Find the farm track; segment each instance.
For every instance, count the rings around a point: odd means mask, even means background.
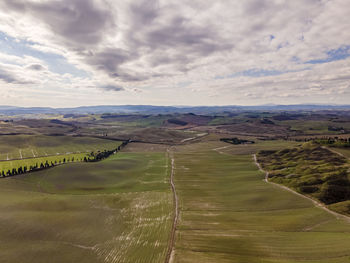
[[[350,223],[350,217],[347,216],[333,211],[329,209],[323,204],[316,200],[312,198],[299,193],[285,186],[275,183],[271,182],[268,180],[269,172],[262,169],[261,165],[260,164],[257,160],[256,154],[253,154],[253,157],[255,165],[258,167],[261,172],[265,173],[265,176],[264,181],[267,183],[271,184],[288,191],[305,199],[312,201],[315,206],[322,209],[327,212],[333,215],[338,219],[340,219],[341,218]]]
[[[219,150],[225,149],[230,147],[232,145],[227,145],[229,146],[225,146],[212,149],[214,151],[215,151],[220,154],[231,155],[229,153],[223,152]]]
[[[324,149],[329,150],[329,151],[338,155],[347,159],[350,159],[348,157],[341,153],[328,147],[324,146],[321,147]]]
[[[174,182],[174,158],[169,149],[167,151],[169,156],[171,160],[171,169],[170,182],[173,194],[174,206],[174,217],[171,232],[170,238],[168,246],[168,250],[166,256],[165,263],[169,263],[173,262],[174,252],[175,240],[175,236],[178,218],[179,214],[178,201],[178,197],[176,192],[176,188]]]

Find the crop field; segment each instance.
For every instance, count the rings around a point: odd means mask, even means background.
[[[4,160],[19,159],[39,157],[62,154],[83,153],[101,150],[109,150],[114,149],[120,145],[120,142],[111,140],[88,137],[53,136],[33,135],[4,135],[0,137],[0,160]]]
[[[144,263],[155,262],[163,262],[167,251],[173,212],[172,197],[169,185],[169,162],[165,151],[161,152],[136,152],[118,153],[103,161],[96,163],[71,163],[50,169],[24,175],[0,179],[0,212],[0,224],[1,262],[6,263],[19,262],[23,263],[72,262],[109,262],[113,263],[126,262]]]
[[[177,227],[173,262],[213,262],[316,263],[342,263],[350,261],[350,223],[344,219],[338,218],[317,207],[310,201],[278,187],[263,181],[265,175],[258,170],[252,159],[251,151],[261,149],[261,145],[231,145],[220,143],[208,142],[176,147],[174,151],[175,175],[175,183],[179,200],[180,215]],[[281,149],[286,147],[287,142],[265,142],[265,148]]]
[[[201,142],[185,141],[184,145],[171,147],[165,144],[129,143],[123,150],[100,162],[91,163],[77,162],[86,156],[87,152],[115,148],[121,144],[117,141],[82,137],[20,136],[7,142],[3,141],[1,145],[14,145],[15,151],[30,149],[43,153],[51,150],[52,156],[46,155],[16,160],[0,161],[0,171],[16,166],[31,165],[42,162],[70,160],[67,164],[44,170],[6,178],[0,178],[0,224],[1,262],[9,263],[18,262],[29,263],[60,262],[153,263],[164,262],[171,242],[174,213],[174,201],[169,181],[172,169],[172,157],[174,162],[173,176],[179,208],[179,217],[176,225],[174,245],[170,263],[204,262],[295,263],[341,263],[350,261],[350,222],[318,208],[310,201],[264,181],[264,175],[253,162],[252,154],[262,150],[281,150],[301,146],[299,142],[276,140],[267,141],[254,139],[255,143],[235,145],[218,141],[221,135],[212,134],[199,138]],[[78,150],[87,147],[88,151]],[[1,146],[0,150],[7,149]]]

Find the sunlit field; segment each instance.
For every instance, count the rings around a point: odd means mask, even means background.
[[[27,158],[43,157],[57,155],[77,153],[88,153],[94,151],[115,149],[121,142],[110,140],[97,138],[87,137],[56,136],[30,135],[6,135],[4,136],[0,136],[0,160],[24,159]]]

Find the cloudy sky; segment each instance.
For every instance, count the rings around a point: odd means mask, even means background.
[[[131,0],[0,0],[0,105],[65,107],[69,106],[115,104],[190,105],[240,105],[317,103],[350,104],[350,0],[234,0],[230,1],[178,0],[143,1]]]

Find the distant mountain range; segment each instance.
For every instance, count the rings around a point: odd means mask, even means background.
[[[350,110],[350,105],[335,105],[301,104],[299,105],[271,105],[249,106],[170,106],[135,105],[112,105],[90,106],[86,106],[71,108],[61,108],[39,107],[27,107],[5,106],[0,106],[0,114],[8,116],[34,114],[97,114],[108,113],[131,114],[160,114],[183,113],[206,114],[213,114],[227,112],[252,111],[305,111],[328,110]]]

